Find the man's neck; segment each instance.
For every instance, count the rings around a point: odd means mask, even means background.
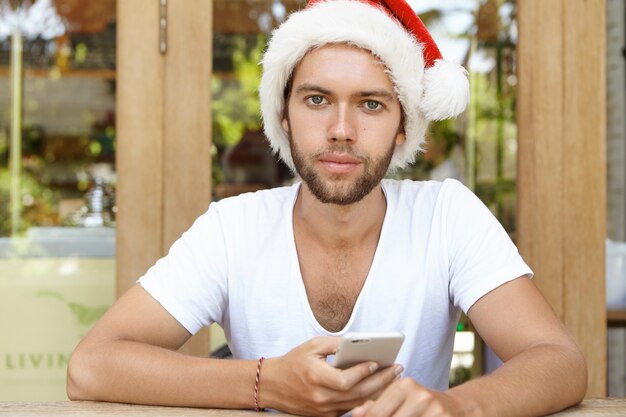
[[[378,238],[386,212],[387,205],[381,184],[377,185],[370,193],[357,203],[346,205],[325,204],[320,202],[310,191],[304,182],[300,188],[294,210],[294,227],[297,227],[311,238],[330,250],[337,249],[346,249],[356,247],[373,234]]]

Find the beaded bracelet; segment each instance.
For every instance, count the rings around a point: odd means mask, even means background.
[[[264,357],[260,357],[258,361],[256,373],[255,383],[254,390],[254,395],[255,411],[258,412],[264,411],[265,410],[259,407],[258,397],[258,393],[260,378],[260,373],[262,364],[265,358]]]

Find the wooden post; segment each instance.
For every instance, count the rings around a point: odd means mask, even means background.
[[[211,131],[211,107],[212,47],[212,1],[197,0],[193,1],[168,1],[168,50],[165,56],[165,75],[164,86],[165,96],[163,162],[163,242],[164,254],[180,235],[190,227],[195,219],[207,210],[211,199]],[[181,349],[187,353],[206,356],[210,353],[209,328],[204,328]]]
[[[118,182],[117,189],[117,295],[122,295],[159,258],[167,253],[172,243],[206,210],[211,199],[211,117],[212,35],[212,1],[170,1],[167,7],[167,53],[161,54],[159,47],[160,8],[157,0],[133,0],[132,2],[118,1],[118,75],[117,96],[118,130],[117,165]],[[209,352],[208,331],[203,331],[188,342],[183,351],[205,357]]]
[[[163,175],[162,162],[163,154],[164,92],[163,88],[164,70],[164,58],[159,52],[159,9],[152,0],[123,1],[119,0],[117,4],[117,83],[116,94],[117,120],[116,169],[117,173],[116,202],[118,209],[116,220],[117,225],[116,250],[116,291],[118,297],[131,287],[135,282],[163,253]]]
[[[517,104],[519,138],[518,159],[518,245],[522,254],[535,272],[535,281],[584,352],[589,366],[589,386],[587,396],[606,396],[606,317],[605,294],[606,180],[606,157],[605,30],[605,0],[524,0],[518,2],[519,44],[519,96]]]

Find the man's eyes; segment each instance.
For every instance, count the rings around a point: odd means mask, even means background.
[[[373,100],[367,100],[364,104],[367,110],[371,110],[374,111],[379,110],[382,108],[382,104],[380,102]]]
[[[384,107],[382,103],[378,101],[374,100],[366,100],[361,104],[367,111],[380,111]],[[324,96],[318,95],[312,95],[307,97],[306,98],[306,102],[314,106],[320,106],[328,103],[328,100]]]
[[[315,95],[308,97],[307,100],[310,104],[316,105],[320,105],[325,103],[326,101],[324,97],[318,95]]]

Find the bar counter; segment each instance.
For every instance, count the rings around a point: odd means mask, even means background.
[[[97,416],[168,417],[198,416],[211,417],[250,417],[260,415],[253,411],[243,410],[201,409],[132,405],[101,402],[64,401],[66,402],[0,402],[0,416],[23,417],[93,417]],[[587,417],[612,416],[626,416],[626,398],[603,398],[586,400],[580,405],[552,415],[553,416],[583,416]],[[288,416],[288,414],[274,413],[268,413],[267,416]]]

